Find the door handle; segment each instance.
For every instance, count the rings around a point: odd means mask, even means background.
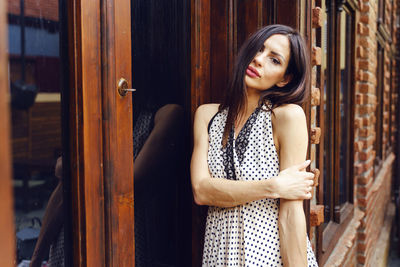
[[[128,81],[126,79],[122,78],[120,78],[120,80],[118,82],[117,90],[119,94],[119,95],[123,97],[127,95],[128,92],[134,92],[137,90],[135,89],[128,88]]]

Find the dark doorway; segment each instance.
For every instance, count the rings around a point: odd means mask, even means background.
[[[190,266],[191,258],[191,195],[189,169],[190,145],[190,132],[190,1],[134,0],[132,4],[132,67],[133,87],[138,90],[133,95],[134,174],[135,192],[135,255],[136,266]]]

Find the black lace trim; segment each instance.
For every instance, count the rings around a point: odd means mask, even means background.
[[[237,180],[234,164],[234,159],[233,142],[235,142],[235,150],[239,160],[239,164],[242,164],[247,147],[248,146],[249,138],[252,128],[255,123],[261,108],[257,108],[250,116],[243,127],[240,131],[235,141],[234,138],[234,126],[231,130],[228,138],[226,147],[223,150],[223,162],[225,169],[226,174],[226,178],[232,180]]]

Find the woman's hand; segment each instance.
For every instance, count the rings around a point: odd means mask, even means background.
[[[280,172],[278,176],[273,178],[276,187],[277,197],[278,198],[293,200],[310,199],[312,196],[311,192],[314,184],[314,174],[310,172],[306,172],[305,169],[310,163],[310,159],[300,164],[287,168]]]

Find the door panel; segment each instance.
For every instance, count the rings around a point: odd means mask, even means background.
[[[4,162],[11,165],[13,172],[11,185],[13,196],[13,200],[7,198],[11,195],[5,193],[6,199],[4,204],[13,206],[14,213],[6,213],[6,218],[14,223],[15,230],[11,229],[8,233],[14,236],[9,242],[7,247],[13,250],[13,265],[30,260],[33,266],[41,265],[42,261],[64,262],[64,251],[68,251],[69,245],[64,243],[65,221],[69,218],[64,199],[65,184],[70,182],[69,177],[64,175],[63,168],[67,146],[63,139],[64,131],[62,124],[62,109],[65,105],[63,94],[66,88],[63,82],[64,65],[62,59],[63,52],[60,46],[62,22],[59,15],[60,1],[56,0],[49,1],[47,6],[27,1],[8,1],[7,8],[0,8],[7,13],[7,21],[2,20],[0,26],[6,30],[1,32],[1,47],[7,47],[7,61],[1,63],[0,68],[5,71],[6,79],[2,88],[7,95],[0,99],[7,101],[7,112],[2,112],[1,116],[11,116],[6,120],[11,122],[11,127],[3,132],[8,134],[4,152],[9,154]],[[60,252],[58,259],[53,258],[55,251]],[[6,190],[10,184],[4,181]],[[9,174],[9,165],[4,169]],[[12,151],[8,150],[11,145]]]

